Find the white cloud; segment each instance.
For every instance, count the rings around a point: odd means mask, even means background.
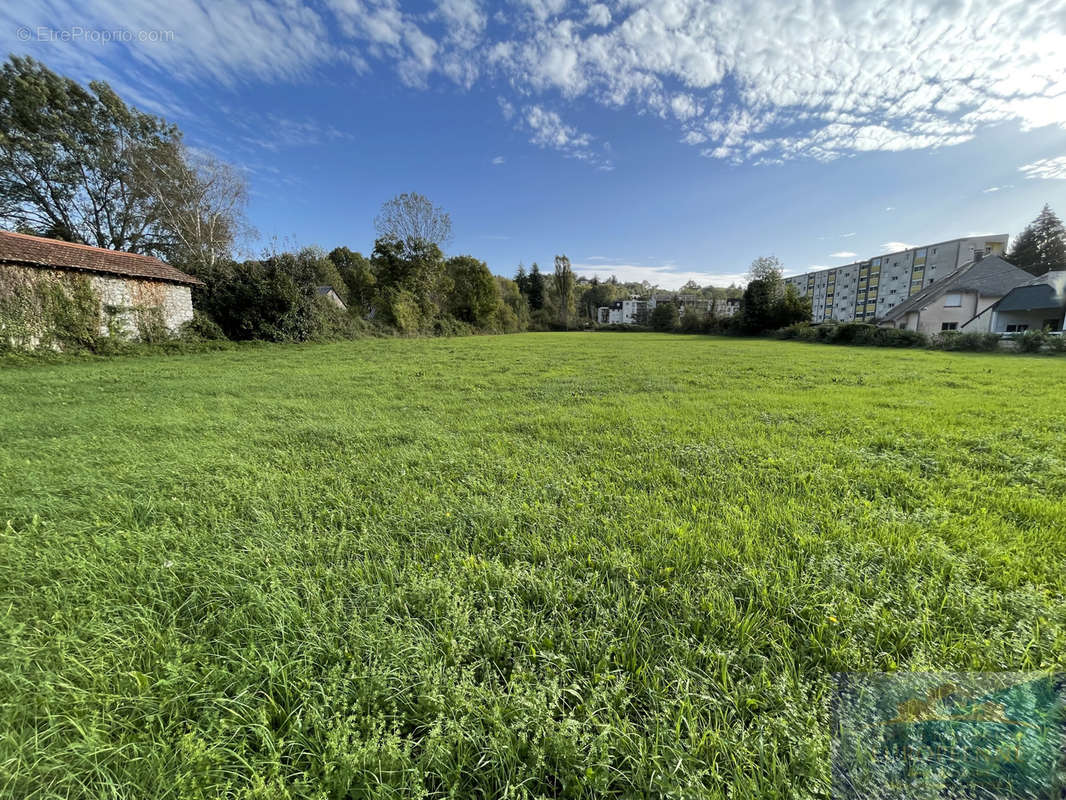
[[[490,162],[494,165],[500,165],[504,164],[506,160],[504,156],[500,155],[495,157]]]
[[[849,232],[851,233],[846,233],[841,235],[841,238],[851,238],[855,236],[857,234],[854,232]]]
[[[915,245],[898,241],[890,241],[882,244],[881,246],[883,252],[888,253],[896,252],[910,249],[916,246]]]
[[[1029,179],[1066,179],[1066,156],[1043,159],[1022,166],[1018,169]]]
[[[523,107],[522,114],[522,122],[531,135],[530,142],[540,147],[557,150],[567,157],[585,161],[603,170],[612,170],[613,166],[610,160],[604,153],[606,146],[593,146],[594,137],[563,122],[558,113],[547,110],[538,105]]]
[[[857,253],[849,251],[840,251],[829,254],[831,258],[841,258],[839,259],[851,258],[857,256]]]
[[[886,212],[891,212],[895,210],[895,207],[893,206],[887,206],[885,209]]]
[[[1056,0],[973,0],[935,4],[919,0],[868,0],[856,3],[812,0],[798,7],[773,0],[631,0],[616,4],[538,0],[516,0],[494,11],[482,0],[438,0],[428,9],[409,0],[327,0],[308,6],[289,0],[172,0],[54,0],[36,5],[7,3],[0,11],[0,46],[38,56],[52,67],[80,78],[106,77],[148,98],[155,97],[154,84],[167,75],[192,83],[296,82],[314,79],[318,71],[341,65],[364,74],[375,64],[390,66],[405,83],[419,88],[439,79],[466,89],[483,82],[489,90],[523,98],[519,104],[536,107],[551,97],[656,115],[707,158],[770,165],[797,158],[827,160],[863,152],[947,147],[969,140],[986,126],[1008,122],[1027,129],[1048,125],[1066,126],[1066,12]],[[15,38],[20,26],[56,28],[56,20],[71,20],[88,30],[173,31],[173,40],[99,43],[23,42]],[[1028,177],[1057,177],[1060,159],[1047,159],[1021,168]],[[125,51],[135,67],[125,71],[111,53]]]

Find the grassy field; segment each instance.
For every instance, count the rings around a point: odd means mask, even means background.
[[[582,333],[430,340],[379,340],[0,370],[0,797],[214,798],[552,797],[799,797],[828,795],[830,673],[849,670],[1060,669],[1066,660],[1066,361],[1047,358],[880,350],[697,337]]]

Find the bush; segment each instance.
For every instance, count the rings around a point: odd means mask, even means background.
[[[1029,330],[1022,333],[1013,339],[1018,352],[1027,353],[1037,353],[1041,351],[1049,337],[1044,331]]]
[[[1048,351],[1052,353],[1062,353],[1066,352],[1066,335],[1061,334],[1059,335],[1048,335],[1046,343]]]
[[[998,333],[978,332],[943,332],[933,337],[930,343],[931,348],[952,351],[989,352],[998,350],[1001,337]]]
[[[879,327],[866,323],[830,323],[815,325],[800,323],[778,330],[775,335],[779,338],[823,343],[886,347],[922,347],[928,345],[927,337],[921,332],[884,327]]]
[[[680,323],[679,311],[677,305],[672,302],[661,302],[656,304],[650,315],[650,325],[655,331],[662,332],[667,332],[672,331],[678,328]]]
[[[187,341],[217,341],[226,339],[225,334],[220,326],[205,313],[198,310],[194,310],[192,319],[182,324],[178,332],[178,338]]]

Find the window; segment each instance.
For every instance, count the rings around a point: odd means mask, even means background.
[[[1006,333],[1014,333],[1027,331],[1029,326],[1026,324],[1008,324],[1006,327]]]
[[[962,297],[961,293],[950,293],[945,295],[944,300],[944,307],[961,307],[962,303]]]
[[[1061,320],[1058,318],[1052,318],[1050,319],[1045,319],[1043,323],[1043,328],[1050,331],[1061,331]]]
[[[957,330],[958,324],[957,322],[944,322],[941,326],[941,331],[953,331]]]

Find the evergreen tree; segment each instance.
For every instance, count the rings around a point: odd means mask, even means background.
[[[529,303],[531,309],[535,311],[544,307],[545,299],[545,281],[544,276],[540,271],[539,267],[535,261],[531,267],[528,277],[528,288],[527,295]]]
[[[1052,269],[1066,266],[1066,229],[1061,221],[1046,203],[1039,215],[1015,239],[1006,259],[1016,266],[1035,275],[1041,275]]]

